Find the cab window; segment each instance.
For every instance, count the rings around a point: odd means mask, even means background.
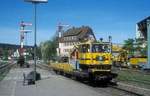
[[[110,50],[108,46],[109,45],[99,44],[93,44],[92,47],[92,52],[96,53],[99,52],[109,52]]]
[[[81,51],[82,53],[86,53],[90,52],[90,45],[89,44],[85,44],[81,46]]]

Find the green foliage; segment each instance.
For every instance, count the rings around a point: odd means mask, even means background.
[[[140,38],[138,39],[136,39],[136,44],[135,42],[136,46],[135,48],[136,50],[135,51],[140,53],[142,57],[143,56],[147,56],[147,43],[146,45],[144,39]],[[145,46],[143,46],[141,45],[145,44]]]
[[[56,57],[56,53],[57,43],[55,38],[52,40],[48,40],[44,42],[43,41],[40,45],[40,48],[39,48],[41,51],[41,55],[44,61],[51,60],[52,60],[55,55]]]
[[[8,54],[8,49],[3,49],[3,58],[4,60],[8,60],[9,52]]]
[[[129,38],[129,39],[124,41],[123,49],[127,50],[129,56],[135,56],[133,55],[143,56],[147,56],[147,45],[143,39],[139,38],[134,40],[134,39]],[[146,46],[143,46],[144,45]]]
[[[131,69],[127,69],[125,70],[120,70],[118,73],[118,77],[116,78],[120,81],[127,82],[132,84],[136,84],[137,85],[146,87],[150,88],[150,75],[148,74],[143,73],[145,72],[139,71],[134,71]]]
[[[147,45],[141,50],[141,54],[144,56],[147,56],[147,52],[148,48]]]
[[[38,46],[36,50],[37,56],[40,60],[42,58],[41,47],[42,46]]]
[[[134,39],[129,38],[129,39],[124,41],[124,44],[123,49],[127,50],[129,54],[130,55],[134,55],[134,49],[135,51],[134,44]]]

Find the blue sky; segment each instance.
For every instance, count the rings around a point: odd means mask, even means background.
[[[114,44],[115,43],[122,43],[124,39],[131,38],[135,38],[135,26],[137,22],[141,20],[150,15],[150,10],[149,3],[150,5],[150,0],[48,0],[50,1],[46,4],[40,4],[38,5],[37,34],[37,39],[38,44],[42,41],[44,41],[52,38],[56,32],[57,24],[60,22],[64,24],[69,24],[70,26],[81,27],[79,26],[85,25],[90,26],[93,30],[97,38],[101,38],[102,36],[105,40],[110,35],[112,36]],[[27,3],[22,0],[1,0],[0,11],[1,12],[0,19],[0,43],[4,43],[19,44],[20,40],[19,28],[19,24],[22,19],[26,22],[33,22],[33,8],[32,4]],[[29,45],[33,45],[33,32],[29,33],[27,37]],[[25,29],[34,29],[31,27],[29,27]]]

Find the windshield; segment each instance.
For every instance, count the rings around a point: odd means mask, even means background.
[[[94,53],[101,52],[110,52],[110,48],[108,44],[93,44],[92,47],[92,52],[96,52]]]
[[[84,53],[88,53],[90,50],[90,45],[88,44],[83,44],[85,45],[81,45],[80,48],[80,52]]]

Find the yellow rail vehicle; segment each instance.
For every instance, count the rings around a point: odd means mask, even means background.
[[[82,43],[78,45],[77,46],[73,52],[72,52],[68,61],[69,61],[68,63],[64,64],[58,63],[60,64],[55,64],[55,66],[53,66],[53,69],[57,70],[55,71],[60,71],[64,73],[64,74],[68,74],[82,80],[87,80],[93,82],[102,80],[106,81],[110,81],[111,80],[117,76],[118,75],[111,72],[112,62],[111,57],[112,59],[111,50],[111,43],[109,42],[88,42],[86,43]]]
[[[130,66],[134,68],[139,68],[145,65],[146,63],[147,65],[147,57],[131,57],[129,60]]]
[[[109,42],[101,43],[103,42],[99,43],[101,42],[98,43],[91,42],[89,43],[84,43],[79,45],[79,50],[77,51],[79,51],[78,55],[79,67],[82,71],[83,75],[79,74],[82,78],[88,78],[90,82],[91,81],[96,81],[103,80],[107,81],[107,80],[109,81],[116,76],[115,74],[111,73],[112,60],[111,59],[112,55],[111,54],[111,46]]]

